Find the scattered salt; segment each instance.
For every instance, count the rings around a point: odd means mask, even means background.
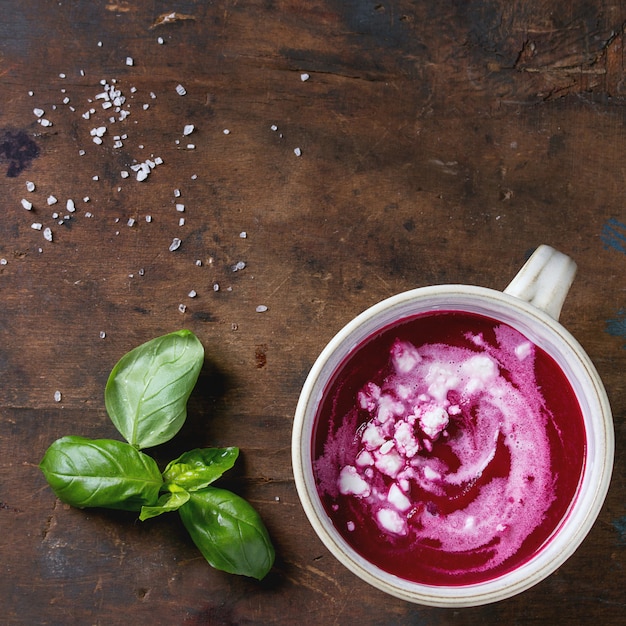
[[[27,210],[32,210],[33,205],[32,204],[31,202],[25,199],[22,199],[21,202],[22,207]]]
[[[231,131],[228,129],[224,129],[222,134],[229,135]]]
[[[231,267],[232,271],[235,272],[242,270],[246,267],[246,263],[242,261],[239,261]]]
[[[99,336],[102,339],[106,338],[106,332],[104,331],[100,331]]]
[[[132,57],[130,57],[130,56],[126,58],[126,65],[128,66],[132,66],[134,65],[134,61]]]
[[[60,402],[62,398],[61,392],[58,389],[54,394],[54,401],[56,402]]]
[[[45,111],[43,109],[39,108],[34,108],[33,110],[33,114],[38,118],[42,118],[45,113]]]
[[[310,77],[311,76],[307,73],[302,73],[300,77],[302,82],[303,82],[307,81]]]
[[[41,230],[43,227],[44,226],[40,223],[39,223],[36,222],[31,224],[31,228],[35,230]]]
[[[169,247],[169,251],[172,252],[176,250],[180,247],[182,242],[179,238],[174,238],[171,243]]]
[[[35,190],[35,184],[31,181],[26,181],[26,187],[27,191],[32,192]]]
[[[298,157],[300,157],[302,153],[301,149],[298,147],[294,149],[294,154]]]
[[[265,312],[269,309],[268,308],[266,305],[258,305],[255,310],[259,313],[264,312]]]
[[[180,84],[178,84],[175,89],[176,89],[176,93],[181,96],[187,95],[186,94],[187,92],[184,86]]]
[[[179,212],[184,212],[185,210],[185,205],[183,204],[178,203],[174,206],[176,206],[176,211]]]
[[[246,231],[242,231],[239,235],[239,237],[243,239],[247,238],[247,233]]]
[[[178,305],[178,309],[180,313],[185,313],[187,308],[186,305],[185,305],[181,303],[181,304]]]
[[[197,296],[197,292],[195,290],[191,290],[188,294],[188,297],[193,298],[195,298]]]
[[[47,204],[50,206],[55,204],[59,201],[57,199],[54,195],[50,195],[47,199]]]
[[[183,135],[186,136],[190,135],[194,130],[195,128],[193,124],[187,124],[186,126],[185,124],[183,131]]]

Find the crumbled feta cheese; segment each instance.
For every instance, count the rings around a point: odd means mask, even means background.
[[[361,477],[355,467],[349,465],[342,468],[339,476],[338,485],[340,492],[344,495],[350,494],[363,497],[369,497],[371,490],[370,485]]]
[[[386,530],[392,533],[403,536],[407,534],[407,524],[405,519],[395,510],[386,508],[382,508],[377,513],[377,519],[380,525]]]

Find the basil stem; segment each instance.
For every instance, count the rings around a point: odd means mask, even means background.
[[[186,404],[198,378],[204,360],[204,348],[192,331],[180,330],[149,341],[132,350],[120,359],[111,372],[105,390],[105,405],[111,419],[122,436],[132,445],[140,449],[155,446],[171,439],[181,428],[186,418]]]
[[[75,436],[66,436],[56,441],[49,447],[40,463],[40,467],[53,491],[63,502],[79,508],[100,507],[133,511],[139,511],[142,507],[156,504],[159,492],[163,484],[162,476],[156,463],[152,458],[140,452],[128,443],[107,439],[93,440]]]
[[[259,515],[249,503],[232,492],[214,487],[209,487],[191,493],[188,501],[178,509],[182,521],[194,542],[205,558],[213,567],[234,574],[239,574],[261,579],[267,574],[273,565],[275,553],[267,531]]]
[[[167,512],[171,512],[180,508],[183,504],[189,500],[189,493],[184,489],[175,485],[168,485],[168,491],[159,498],[155,506],[142,506],[139,518],[141,522]]]

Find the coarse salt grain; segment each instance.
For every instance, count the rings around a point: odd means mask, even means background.
[[[188,294],[188,297],[193,298],[195,298],[197,296],[197,292],[195,290],[191,290]]]
[[[169,247],[169,251],[172,252],[180,248],[182,241],[178,238],[173,238],[172,242]]]
[[[294,149],[294,154],[298,157],[300,157],[302,153],[301,149],[298,147]]]
[[[104,331],[100,331],[99,336],[102,339],[106,338],[106,332]]]
[[[130,57],[126,57],[126,65],[128,66],[132,66],[134,65],[134,61],[132,57],[128,56]]]
[[[59,201],[57,199],[54,195],[50,195],[47,199],[47,204],[50,206],[55,204]]]
[[[259,313],[264,312],[265,312],[269,309],[268,308],[266,305],[258,305],[255,310]]]
[[[183,204],[178,203],[175,205],[177,213],[178,212],[184,212],[185,210],[185,205]]]
[[[302,82],[303,82],[307,81],[310,77],[311,76],[307,73],[302,73],[300,77]]]
[[[31,228],[35,230],[41,230],[43,227],[44,226],[40,223],[39,223],[36,222],[31,224]]]
[[[246,267],[246,263],[242,261],[239,261],[231,267],[232,271],[235,272],[242,270]]]
[[[50,242],[52,242],[53,238],[53,234],[50,228],[45,228],[43,232],[44,239],[45,239]]]
[[[56,402],[60,402],[62,398],[61,392],[58,389],[54,394],[54,401]]]
[[[22,207],[27,210],[32,210],[33,205],[32,204],[31,202],[25,199],[22,199],[21,202]]]
[[[3,266],[8,264],[8,262],[6,258],[0,258],[0,265],[2,265]]]
[[[193,124],[187,124],[186,126],[185,124],[183,131],[183,135],[186,136],[190,135],[194,130],[195,128]]]
[[[185,88],[182,84],[178,84],[175,89],[177,94],[181,96],[182,96],[186,95],[187,92]]]
[[[68,199],[66,203],[66,207],[67,211],[71,213],[75,212],[75,204],[73,200],[72,199]]]
[[[45,113],[45,111],[43,109],[39,108],[34,108],[33,110],[33,114],[38,118],[42,118]]]
[[[31,192],[35,191],[35,184],[31,181],[26,181],[26,187],[27,191]]]
[[[187,308],[186,305],[181,303],[181,304],[178,305],[178,309],[180,313],[185,313]]]

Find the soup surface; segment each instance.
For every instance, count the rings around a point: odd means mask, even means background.
[[[435,585],[462,585],[493,579],[530,559],[550,538],[572,505],[582,473],[586,443],[582,414],[570,384],[555,360],[512,327],[484,316],[456,311],[422,314],[387,327],[360,344],[335,373],[318,408],[313,445],[314,471],[322,504],[338,531],[357,552],[383,570],[412,581]]]

